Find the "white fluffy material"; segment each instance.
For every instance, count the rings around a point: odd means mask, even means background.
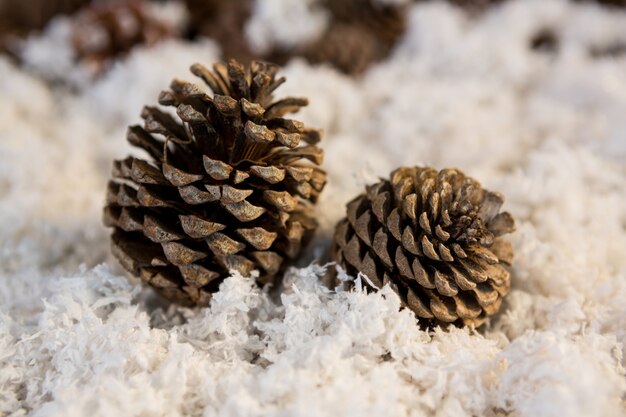
[[[328,23],[328,13],[318,5],[318,0],[255,0],[252,15],[246,24],[245,29],[246,37],[252,50],[260,54],[266,53],[275,48],[289,49],[316,39],[322,34]]]
[[[588,50],[626,38],[626,15],[592,6],[555,1],[512,1],[473,21],[451,6],[437,2],[412,6],[407,34],[390,57],[359,79],[350,79],[329,68],[293,61],[282,71],[289,79],[278,94],[308,96],[312,104],[298,116],[326,131],[324,143],[329,182],[319,205],[321,227],[309,255],[322,255],[347,202],[367,184],[399,165],[425,163],[436,167],[457,166],[507,197],[505,208],[517,218],[517,230],[511,237],[515,252],[512,291],[499,315],[478,332],[462,329],[421,331],[411,311],[399,310],[399,300],[388,287],[370,295],[360,290],[349,292],[328,290],[318,281],[325,268],[316,264],[287,271],[281,291],[257,288],[250,279],[236,274],[226,280],[207,309],[186,309],[158,304],[149,291],[126,277],[108,253],[108,233],[99,219],[111,160],[131,151],[124,141],[125,125],[139,121],[140,106],[156,102],[157,93],[175,76],[191,80],[185,69],[196,60],[209,64],[218,57],[215,45],[172,42],[150,49],[137,50],[91,87],[71,92],[47,84],[0,59],[0,415],[16,416],[323,416],[449,416],[608,417],[625,415],[626,384],[623,353],[626,340],[626,175],[626,57],[592,59]],[[546,26],[559,38],[558,54],[531,51],[529,39]],[[57,59],[52,50],[35,56],[42,61]],[[56,49],[51,34],[38,40]]]

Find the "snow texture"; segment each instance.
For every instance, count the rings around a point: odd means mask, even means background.
[[[319,0],[255,0],[252,15],[246,24],[245,29],[246,36],[253,51],[262,54],[269,52],[274,48],[288,50],[297,46],[317,39],[327,27],[329,15],[319,4]]]
[[[411,6],[407,33],[391,56],[358,79],[348,78],[327,67],[294,60],[282,71],[288,80],[279,93],[310,97],[310,104],[299,116],[308,123],[325,129],[326,168],[330,178],[318,210],[322,225],[308,256],[319,261],[288,270],[282,288],[258,289],[249,278],[235,275],[225,281],[207,309],[187,309],[161,304],[148,289],[127,278],[108,252],[108,232],[101,224],[100,213],[112,159],[132,151],[123,141],[126,124],[138,122],[141,105],[153,103],[174,76],[191,80],[185,69],[196,60],[210,65],[220,54],[213,42],[190,45],[176,40],[148,49],[138,49],[90,86],[75,81],[80,76],[66,72],[67,84],[49,84],[0,57],[0,416],[35,416],[448,416],[609,417],[626,415],[624,357],[626,325],[626,56],[592,57],[590,50],[626,40],[626,14],[589,5],[540,0],[508,2],[473,21],[452,6],[437,2]],[[517,217],[517,232],[511,236],[516,255],[513,267],[513,289],[500,313],[483,329],[420,330],[411,311],[399,310],[399,300],[388,287],[370,295],[360,289],[360,277],[353,292],[327,290],[321,283],[323,255],[344,205],[365,185],[400,165],[422,164],[458,167],[508,198],[504,208]],[[57,22],[26,47],[39,68],[63,69],[65,49],[55,34]],[[553,31],[559,44],[556,51],[530,49],[531,39],[544,28]],[[286,10],[271,2],[252,21]],[[281,42],[288,42],[288,34],[275,33]]]

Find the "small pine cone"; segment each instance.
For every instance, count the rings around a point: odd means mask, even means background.
[[[88,0],[0,0],[0,53],[18,62],[20,61],[19,55],[21,39],[25,38],[33,32],[42,29],[50,20],[56,16],[71,13],[90,1]]]
[[[498,5],[504,2],[506,0],[448,0],[448,2],[454,5],[463,9],[470,15],[477,15],[484,12],[490,8]],[[430,0],[418,0],[418,2],[427,2]]]
[[[275,62],[285,63],[294,56],[302,56],[309,62],[314,64],[327,63],[344,73],[350,75],[360,75],[371,65],[386,58],[393,48],[400,37],[405,31],[405,15],[403,6],[378,4],[375,0],[325,0],[320,4],[327,9],[330,17],[330,22],[324,33],[317,39],[292,49],[284,49],[278,48],[269,52],[265,57]]]
[[[452,323],[477,326],[482,324],[488,316],[497,312],[510,287],[510,274],[506,267],[511,264],[513,253],[510,243],[500,237],[514,230],[514,220],[508,212],[498,213],[504,200],[501,194],[484,190],[477,181],[454,169],[445,169],[438,172],[433,168],[399,168],[391,173],[391,178],[367,187],[367,192],[347,204],[347,216],[337,224],[333,249],[334,259],[353,276],[362,271],[378,289],[388,283],[424,324]]]
[[[329,11],[332,18],[331,26],[335,24],[347,24],[360,26],[369,31],[384,45],[390,49],[395,43],[398,38],[405,32],[406,26],[406,10],[405,6],[399,5],[386,5],[374,0],[326,0],[322,3]]]
[[[357,75],[363,72],[373,63],[383,60],[393,48],[397,40],[405,32],[405,19],[402,7],[376,4],[374,0],[327,0],[323,3],[330,13],[331,19],[329,27],[319,40],[303,47],[302,55],[313,63],[328,62],[344,73],[351,75]]]
[[[93,73],[97,75],[102,72],[113,59],[124,55],[137,45],[152,45],[165,38],[176,36],[176,29],[151,15],[149,2],[143,0],[115,0],[106,2],[96,2],[80,11],[75,18],[72,35],[72,42],[78,60],[83,62],[93,68]]]
[[[47,24],[49,20],[58,15],[71,13],[88,3],[91,0],[0,0],[0,35],[7,33],[12,33],[18,35],[25,35],[34,30],[41,29]]]
[[[126,269],[154,287],[167,297],[183,304],[206,304],[231,269],[247,275],[255,269],[260,271],[259,283],[273,282],[289,261],[297,257],[317,226],[311,210],[325,184],[327,174],[319,168],[324,152],[315,145],[320,139],[320,131],[306,128],[301,122],[282,117],[308,104],[305,98],[288,98],[273,102],[271,93],[286,80],[276,77],[278,66],[254,61],[248,68],[232,60],[228,65],[216,64],[211,71],[199,64],[191,66],[191,72],[204,81],[213,92],[213,97],[206,94],[202,86],[178,80],[172,82],[169,90],[160,93],[159,104],[176,108],[176,117],[153,107],[145,107],[142,114],[146,125],[129,127],[127,138],[132,145],[142,148],[152,157],[149,161],[131,157],[114,163],[113,178],[108,185],[107,203],[104,212],[104,223],[113,228],[112,251]]]
[[[253,0],[183,0],[189,12],[191,36],[200,35],[205,36],[214,40],[220,45],[223,55],[234,58],[245,63],[250,62],[254,55],[250,50],[246,39],[244,27],[251,13],[253,5]]]
[[[355,75],[363,73],[369,66],[373,62],[377,61],[387,54],[381,50],[374,35],[360,26],[355,25],[337,24],[329,28],[321,39],[307,47],[303,54],[310,63],[330,63],[339,70],[346,74]]]
[[[604,6],[615,7],[626,7],[626,0],[595,0],[596,1],[594,2],[599,4]],[[589,2],[589,0],[574,0],[577,2]],[[591,3],[595,1],[591,0]]]

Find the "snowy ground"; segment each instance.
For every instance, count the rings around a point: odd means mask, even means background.
[[[128,280],[108,252],[108,232],[101,224],[101,209],[111,160],[131,151],[123,139],[126,125],[137,121],[142,104],[156,103],[157,94],[175,76],[192,80],[186,69],[194,62],[213,63],[220,52],[211,41],[193,45],[172,41],[148,50],[139,49],[88,88],[75,72],[58,72],[75,81],[74,88],[42,82],[41,70],[58,62],[59,39],[34,39],[29,46],[33,70],[27,73],[0,57],[0,416],[322,416],[529,416],[608,417],[626,414],[626,384],[623,353],[626,340],[626,56],[592,58],[589,52],[626,41],[626,14],[563,1],[513,1],[473,21],[445,3],[422,4],[411,9],[408,32],[391,57],[355,81],[330,69],[293,61],[282,71],[289,79],[280,93],[309,96],[311,105],[300,115],[305,122],[323,128],[329,183],[318,209],[323,223],[310,256],[322,254],[346,202],[367,183],[401,165],[425,163],[435,167],[456,166],[507,197],[505,208],[516,217],[518,230],[511,238],[516,254],[513,270],[513,290],[499,315],[478,333],[457,329],[420,332],[410,311],[398,311],[399,301],[388,288],[377,294],[330,292],[317,281],[323,270],[318,264],[288,271],[280,297],[255,288],[246,277],[229,277],[207,310],[192,310],[160,305],[149,291]],[[534,51],[528,46],[535,35],[546,28],[554,32],[558,41],[557,51]]]

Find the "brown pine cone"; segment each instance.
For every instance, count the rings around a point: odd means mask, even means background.
[[[192,73],[202,79],[213,92],[212,98],[204,92],[204,87],[178,80],[172,82],[169,90],[161,93],[158,103],[176,108],[176,118],[152,106],[143,109],[144,127],[130,126],[127,137],[130,143],[147,151],[152,159],[148,161],[132,157],[114,163],[113,178],[109,183],[104,218],[105,225],[113,227],[112,251],[125,268],[170,298],[182,303],[206,304],[231,269],[248,276],[255,269],[260,270],[259,282],[273,282],[289,261],[297,257],[318,225],[311,210],[325,184],[326,174],[320,167],[324,152],[315,145],[320,139],[320,131],[306,128],[301,122],[282,117],[308,104],[305,98],[288,98],[273,102],[271,93],[286,80],[276,77],[278,66],[254,61],[248,68],[232,60],[228,65],[216,64],[211,71],[198,63],[191,67]]]
[[[89,2],[91,0],[0,0],[0,52],[19,62],[20,39],[25,38],[33,32],[41,29],[53,18],[58,15],[71,13]]]
[[[405,7],[400,5],[386,5],[377,3],[376,0],[324,0],[322,4],[329,10],[332,20],[331,26],[337,24],[347,24],[359,26],[366,30],[370,31],[379,42],[388,48],[392,47],[400,36],[405,32],[406,24],[405,18],[406,12]]]
[[[327,0],[322,3],[327,7],[331,15],[331,22],[328,29],[321,39],[305,47],[303,55],[312,63],[329,62],[342,72],[352,75],[358,75],[365,71],[371,64],[384,59],[392,50],[396,42],[405,30],[405,23],[404,8],[396,6],[386,6],[377,4],[370,0]]]
[[[510,265],[513,257],[511,245],[500,237],[514,230],[514,220],[508,212],[498,213],[504,200],[501,194],[484,190],[477,181],[454,169],[445,169],[438,172],[433,168],[399,168],[391,173],[391,178],[367,187],[367,192],[347,204],[347,216],[337,224],[333,252],[334,259],[353,276],[362,271],[378,289],[388,283],[425,325],[451,323],[480,326],[488,316],[497,312],[510,287],[510,274],[506,267]]]
[[[626,0],[574,0],[577,2],[597,3],[603,5],[603,6],[618,7],[626,7]]]
[[[330,63],[339,70],[347,74],[359,74],[365,71],[370,64],[381,58],[381,51],[373,34],[360,26],[352,25],[338,24],[331,27],[320,40],[307,48],[304,54],[308,61],[312,63]]]
[[[498,5],[505,2],[507,0],[448,0],[448,2],[454,5],[462,8],[471,15],[477,15],[484,12],[490,8]],[[430,0],[418,0],[418,2],[426,2]]]
[[[223,56],[232,57],[246,64],[252,60],[254,55],[250,50],[246,41],[244,27],[251,13],[253,5],[253,0],[184,0],[189,12],[192,35],[201,35],[215,40],[221,47]]]
[[[89,0],[0,0],[0,36],[9,33],[17,35],[25,35],[34,30],[42,29],[48,22],[51,19],[57,15],[71,13],[91,1]]]
[[[148,2],[144,0],[113,0],[105,2],[97,2],[85,8],[78,13],[73,24],[72,42],[78,59],[92,67],[94,74],[100,73],[113,59],[124,55],[137,45],[152,45],[165,38],[176,35],[176,29],[152,17],[148,11]]]
[[[374,0],[326,0],[321,3],[328,10],[330,17],[329,26],[319,39],[291,50],[278,49],[272,51],[267,55],[273,60],[284,63],[294,56],[302,56],[312,63],[329,63],[339,70],[349,75],[358,75],[362,73],[371,65],[387,57],[406,28],[404,7],[377,4]]]

